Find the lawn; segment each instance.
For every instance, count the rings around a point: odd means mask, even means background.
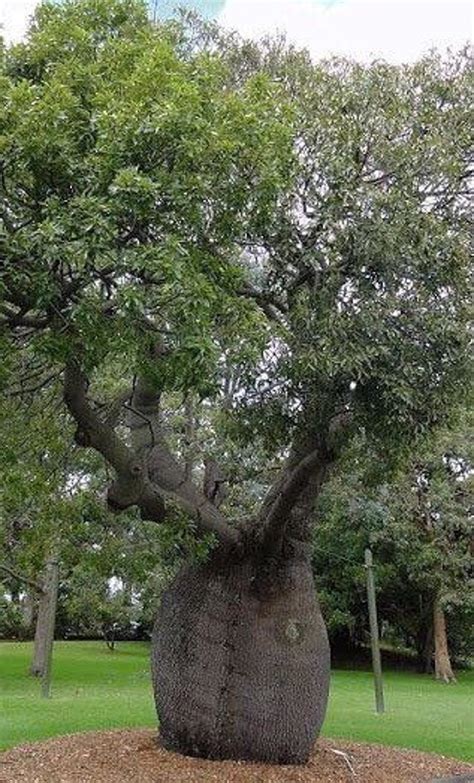
[[[27,643],[0,643],[0,747],[5,748],[24,742],[66,733],[96,729],[156,725],[148,666],[149,646],[145,643],[120,643],[115,652],[109,652],[101,642],[59,642],[55,644],[52,699],[41,699],[39,683],[26,675],[32,647]],[[372,679],[370,672],[337,670],[333,672],[330,703],[323,733],[328,736],[381,743],[432,751],[470,761],[474,759],[474,672],[460,672],[458,684],[447,686],[434,682],[430,677],[399,671],[385,672],[386,714],[379,716],[374,713]]]

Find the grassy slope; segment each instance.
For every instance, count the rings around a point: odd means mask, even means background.
[[[26,676],[31,650],[31,644],[0,643],[0,747],[8,747],[19,743],[70,732],[126,726],[152,726],[156,723],[150,685],[148,666],[148,646],[143,643],[120,643],[116,652],[111,653],[99,642],[60,642],[55,645],[55,661],[53,677],[53,696],[49,701],[39,697],[39,683]],[[325,735],[422,749],[469,760],[473,760],[474,700],[474,672],[461,672],[457,686],[442,686],[428,677],[410,673],[390,671],[385,674],[387,713],[382,716],[374,715],[372,681],[370,672],[337,670],[333,675],[330,706],[324,729]]]

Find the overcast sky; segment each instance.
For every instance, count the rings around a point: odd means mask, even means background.
[[[307,46],[316,57],[325,56],[332,53],[348,55],[365,60],[375,56],[398,62],[416,59],[433,46],[443,49],[447,47],[459,48],[468,40],[472,40],[473,24],[473,3],[469,0],[183,0],[185,5],[198,5],[217,15],[224,25],[237,29],[246,35],[256,37],[266,32],[285,31],[290,39],[301,46]],[[24,33],[28,19],[38,0],[0,0],[0,22],[7,40],[20,40]],[[161,0],[168,6],[171,0]]]

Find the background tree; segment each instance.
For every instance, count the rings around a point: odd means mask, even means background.
[[[130,0],[73,0],[40,6],[27,42],[5,52],[2,68],[2,173],[3,241],[0,252],[6,383],[14,383],[18,357],[28,352],[40,359],[45,388],[51,376],[62,375],[66,405],[76,425],[76,443],[99,452],[115,474],[108,490],[108,507],[119,513],[136,506],[142,518],[162,525],[173,512],[189,516],[197,536],[213,533],[218,543],[209,560],[184,568],[164,595],[156,628],[153,673],[163,742],[180,752],[211,757],[251,758],[284,763],[304,761],[325,714],[330,660],[326,634],[314,592],[309,554],[314,508],[322,486],[350,434],[361,426],[388,449],[439,423],[463,387],[466,374],[467,243],[465,194],[468,171],[468,67],[465,53],[444,61],[435,55],[412,67],[360,66],[340,60],[320,65],[276,42],[259,46],[174,24],[160,28],[149,23],[144,4]],[[221,406],[229,437],[242,444],[260,441],[280,470],[251,519],[230,503],[216,507],[179,449],[172,449],[165,413],[167,393],[192,394],[204,403]],[[117,377],[129,382],[113,400]]]
[[[472,590],[473,500],[473,439],[472,416],[464,413],[456,429],[441,432],[422,449],[412,455],[407,475],[400,480],[390,498],[392,517],[388,537],[395,543],[399,562],[403,564],[409,584],[413,585],[418,593],[428,597],[427,606],[430,612],[425,643],[426,665],[430,664],[433,650],[436,677],[446,682],[455,681],[450,658],[446,618],[457,615],[465,626],[465,650],[472,646],[473,595]]]
[[[30,396],[28,406],[18,404],[24,389],[12,388],[4,401],[0,411],[3,445],[1,460],[2,482],[0,489],[0,578],[7,589],[12,605],[22,609],[24,618],[23,634],[27,635],[31,626],[35,623],[35,643],[31,671],[35,675],[43,674],[46,649],[51,631],[47,621],[51,601],[55,603],[57,596],[52,593],[53,583],[50,578],[49,561],[58,554],[60,538],[68,526],[71,507],[67,486],[68,474],[68,454],[71,450],[70,436],[65,438],[61,431],[61,416],[50,418],[44,417],[44,405],[52,402],[38,394],[38,400]]]
[[[436,676],[447,682],[454,680],[448,652],[465,659],[472,650],[472,475],[472,417],[463,410],[454,427],[438,431],[425,440],[395,469],[384,463],[382,455],[371,452],[364,440],[354,443],[321,496],[318,508],[318,523],[315,528],[313,560],[316,580],[325,616],[334,639],[355,645],[365,642],[366,614],[362,560],[364,547],[370,546],[375,550],[377,564],[378,608],[381,621],[389,638],[417,651],[422,671],[432,672],[433,651]],[[453,634],[446,634],[445,612],[454,625]],[[440,612],[443,616],[440,628]]]

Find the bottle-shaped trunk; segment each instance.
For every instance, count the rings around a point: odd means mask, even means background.
[[[166,747],[184,754],[217,759],[245,759],[279,763],[305,763],[319,731],[326,711],[329,680],[329,649],[326,631],[315,594],[311,570],[307,558],[294,556],[285,561],[263,565],[249,558],[231,560],[216,555],[208,563],[183,570],[163,597],[154,632],[152,667],[161,738]]]
[[[434,644],[435,650],[435,678],[448,683],[456,681],[451,664],[448,645],[445,613],[438,599],[434,602],[433,615]]]

